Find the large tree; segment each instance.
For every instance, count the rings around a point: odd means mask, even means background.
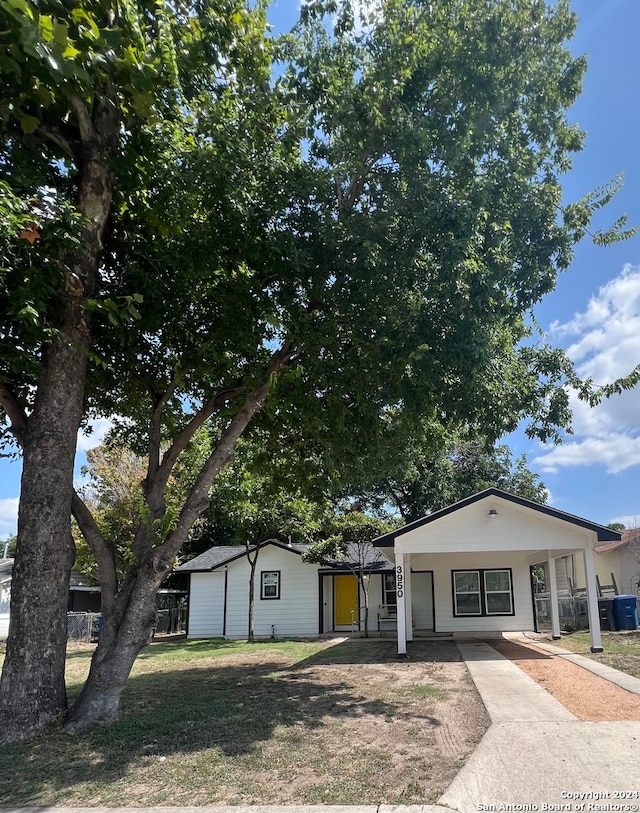
[[[494,439],[529,414],[540,436],[549,437],[570,419],[563,379],[572,372],[560,352],[524,345],[527,310],[551,289],[608,190],[562,209],[560,179],[583,137],[565,118],[579,91],[584,64],[564,47],[576,24],[566,2],[550,8],[543,0],[416,2],[391,0],[368,20],[355,20],[350,3],[306,2],[294,33],[277,43],[266,35],[264,8],[244,9],[242,3],[129,4],[2,1],[0,55],[2,174],[19,208],[0,212],[7,224],[22,216],[26,241],[2,228],[7,260],[2,278],[3,360],[0,399],[24,455],[12,624],[2,681],[2,731],[6,740],[34,733],[64,709],[64,590],[74,554],[67,514],[72,511],[98,563],[105,624],[87,682],[70,716],[77,725],[115,719],[125,680],[154,620],[154,593],[208,502],[209,491],[248,426],[288,426],[292,435],[315,437],[329,466],[339,458],[357,462],[385,447],[389,415],[471,427]],[[120,579],[112,543],[72,487],[72,461],[84,399],[84,414],[118,415],[129,443],[147,459],[141,516],[132,543],[132,564]],[[195,434],[212,421],[210,450],[178,509],[167,500],[168,482]]]
[[[399,452],[395,463],[384,476],[379,477],[357,494],[357,499],[371,510],[395,511],[404,523],[409,523],[490,487],[494,487],[540,503],[546,503],[549,494],[540,476],[528,468],[525,454],[515,459],[507,445],[492,445],[483,438],[468,437],[461,433],[443,437],[441,432],[431,432],[422,427],[422,431],[415,432]]]

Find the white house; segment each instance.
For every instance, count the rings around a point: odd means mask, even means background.
[[[554,636],[560,637],[555,560],[572,554],[581,559],[587,579],[587,593],[593,650],[601,649],[593,548],[600,544],[620,541],[620,533],[588,521],[495,489],[489,489],[375,540],[364,563],[368,589],[370,631],[397,630],[398,652],[404,655],[415,633],[484,634],[535,629],[531,566],[545,564],[550,574],[552,601],[552,628]],[[364,596],[353,570],[354,561],[327,567],[306,563],[302,557],[308,546],[271,541],[261,546],[256,566],[254,631],[257,637],[313,636],[324,633],[362,630],[364,622]],[[249,564],[243,547],[214,547],[177,569],[190,574],[189,637],[247,638]]]
[[[304,562],[303,556],[310,546],[270,540],[259,547],[254,586],[254,633],[256,637],[289,637],[316,636],[325,632],[361,630],[364,624],[364,595],[348,562],[325,566]],[[212,547],[176,570],[190,575],[188,638],[221,637],[238,640],[248,636],[248,621],[250,567],[244,547]],[[371,547],[362,562],[370,607],[369,630],[395,627],[395,586],[392,565]]]
[[[554,637],[560,636],[555,559],[571,555],[580,559],[584,568],[592,651],[602,651],[593,548],[600,544],[620,541],[621,535],[617,532],[586,520],[496,489],[490,488],[377,539],[374,544],[396,566],[398,654],[405,654],[415,626],[415,606],[433,603],[433,631],[454,633],[489,633],[535,629],[531,582],[531,566],[545,564],[550,579],[552,629]],[[430,580],[420,575],[430,573]]]

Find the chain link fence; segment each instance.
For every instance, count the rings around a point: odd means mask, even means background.
[[[101,620],[101,614],[89,612],[81,613],[72,613],[67,614],[68,621],[67,636],[69,641],[89,642],[97,640],[99,635]]]
[[[76,613],[72,612],[67,614],[68,626],[67,636],[69,641],[82,642],[96,642],[100,636],[102,618],[100,613],[87,612],[83,613]],[[176,634],[186,630],[187,608],[182,606],[169,609],[160,609],[157,614],[157,622],[154,629],[154,635]]]

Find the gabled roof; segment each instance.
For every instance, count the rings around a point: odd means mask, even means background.
[[[242,546],[216,546],[178,567],[175,572],[211,572],[246,556],[246,548]],[[342,559],[315,566],[324,573],[341,572],[352,572],[353,567],[359,563],[360,555],[356,544],[347,546],[347,555]],[[382,557],[371,543],[366,548],[362,563],[364,568],[372,572],[376,572],[393,569],[394,565]],[[273,545],[287,551],[303,556],[312,545],[295,543],[289,544],[273,540],[269,540],[260,546]],[[255,551],[255,546],[251,546],[249,552]]]
[[[415,529],[436,521],[452,513],[489,497],[496,497],[552,517],[587,529],[595,532],[599,542],[619,542],[622,534],[609,528],[576,516],[558,510],[550,506],[541,504],[509,493],[493,487],[477,493],[454,504],[388,533],[374,540],[375,547],[393,547],[397,538]]]
[[[176,572],[210,572],[246,556],[246,547],[239,546],[217,546],[213,547],[189,561],[176,568]],[[267,545],[273,545],[301,556],[308,550],[309,545],[292,543],[291,545],[277,541],[270,540],[263,543],[258,547],[263,547]],[[257,546],[250,546],[250,552],[254,552]]]
[[[366,543],[361,546],[356,543],[348,543],[345,556],[339,559],[333,561],[329,560],[319,568],[323,573],[344,572],[353,572],[354,567],[362,566],[363,570],[371,573],[385,571],[394,570],[395,564],[386,559],[381,556],[372,543]]]
[[[640,528],[634,529],[626,529],[620,532],[622,537],[619,541],[614,541],[594,547],[594,550],[599,554],[601,554],[627,547],[633,539],[640,539]]]

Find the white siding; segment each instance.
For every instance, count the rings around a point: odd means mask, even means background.
[[[433,597],[432,574],[428,572],[416,572],[411,574],[412,590],[412,609],[413,623],[416,630],[433,630]]]
[[[211,638],[223,636],[224,614],[224,592],[225,574],[223,570],[209,573],[192,573],[190,577],[190,586],[188,638]]]
[[[269,637],[274,633],[276,637],[289,637],[317,635],[319,631],[319,586],[317,566],[304,563],[300,555],[274,545],[268,545],[260,550],[256,567],[254,615],[254,632],[257,637]],[[247,637],[248,625],[248,592],[250,568],[245,556],[229,564],[226,618],[226,638],[242,639]],[[260,599],[260,571],[280,571],[280,599]]]
[[[437,632],[480,632],[533,630],[534,626],[529,565],[525,553],[506,552],[501,553],[437,555],[433,557],[435,612],[435,628]],[[513,595],[515,615],[511,616],[463,617],[454,617],[453,609],[452,570],[506,568],[512,569]]]
[[[421,553],[428,551],[434,553],[456,552],[462,550],[480,553],[486,551],[563,551],[559,555],[597,544],[595,532],[516,504],[496,498],[488,498],[459,509],[438,519],[403,534],[396,539],[396,552]],[[499,513],[493,517],[487,516],[490,508],[495,508]],[[412,567],[416,566],[412,559]]]
[[[629,547],[620,548],[620,560],[621,578],[618,586],[621,594],[640,594],[640,562],[637,561]]]
[[[323,576],[323,606],[322,610],[323,614],[323,630],[325,633],[333,630],[334,610],[334,592],[333,588],[334,584],[332,576]]]
[[[8,635],[10,615],[7,613],[0,613],[0,640],[5,640]]]

